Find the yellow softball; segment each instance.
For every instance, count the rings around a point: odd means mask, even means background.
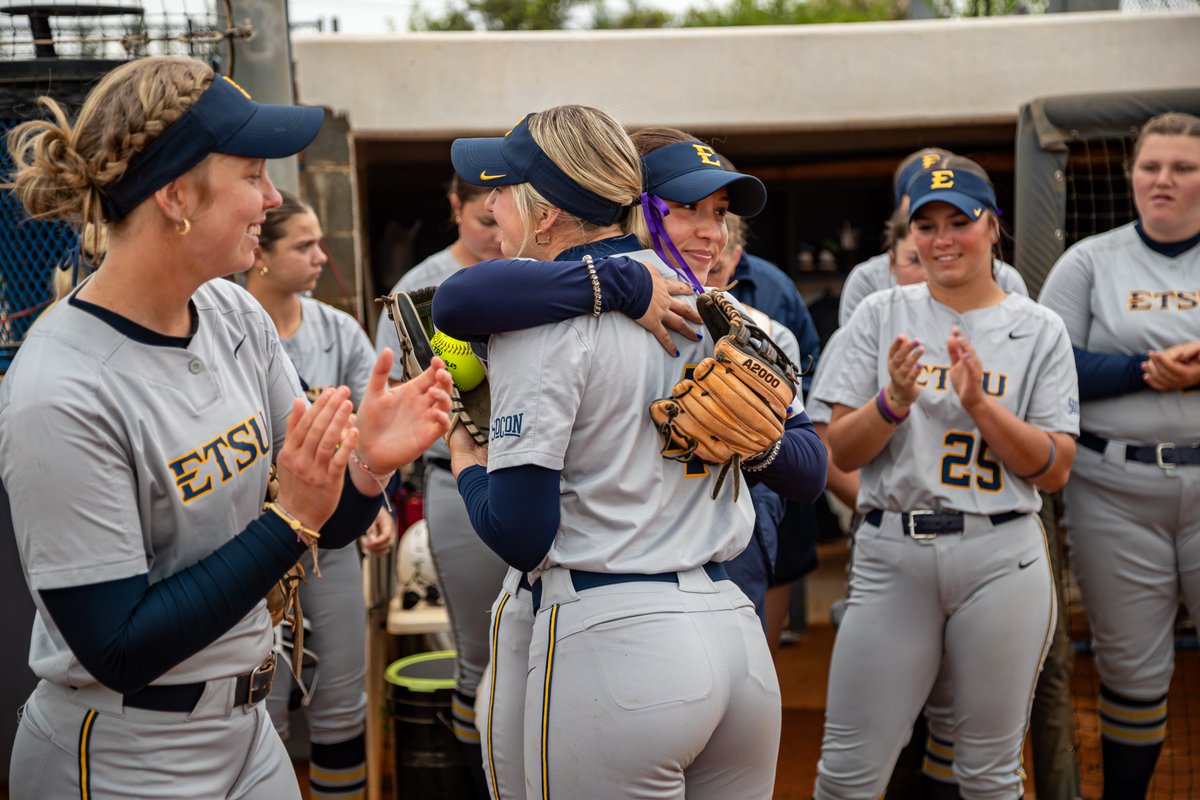
[[[468,344],[438,331],[430,341],[431,348],[436,355],[442,358],[451,374],[454,384],[462,391],[468,391],[479,385],[484,378],[483,366]]]

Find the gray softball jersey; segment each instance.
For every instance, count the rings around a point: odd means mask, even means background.
[[[192,565],[224,544],[260,515],[273,452],[282,446],[287,415],[301,388],[292,365],[283,354],[272,321],[254,298],[232,282],[217,279],[200,287],[191,299],[197,325],[187,348],[148,344],[131,338],[65,300],[35,325],[0,388],[0,475],[13,503],[16,538],[26,577],[37,607],[29,665],[38,676],[55,684],[82,687],[96,683],[71,652],[40,602],[39,590],[85,585],[145,574],[154,582]],[[272,646],[270,619],[263,601],[216,641],[168,671],[157,683],[178,684],[204,681],[251,670],[265,658]]]
[[[1036,487],[1010,473],[989,451],[952,388],[946,342],[952,326],[957,325],[978,351],[984,371],[984,391],[1016,416],[1044,430],[1078,434],[1078,389],[1073,354],[1062,320],[1025,296],[1011,293],[997,305],[960,314],[934,300],[924,282],[876,293],[859,305],[838,345],[842,354],[839,367],[822,386],[819,400],[858,409],[890,381],[887,365],[889,344],[901,333],[918,340],[926,347],[920,393],[907,419],[901,423],[883,451],[861,470],[862,482],[857,504],[859,511],[881,510],[943,509],[979,514],[994,514],[1009,511],[1036,512],[1042,504]]]

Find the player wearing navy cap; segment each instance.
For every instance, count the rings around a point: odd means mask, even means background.
[[[41,680],[25,707],[13,751],[10,789],[15,800],[73,797],[230,797],[268,799],[300,797],[293,769],[262,703],[274,672],[271,623],[263,596],[308,549],[347,545],[374,520],[382,494],[377,479],[411,459],[448,426],[449,374],[440,365],[402,389],[386,390],[388,360],[377,361],[354,425],[346,387],[328,390],[309,408],[267,314],[245,291],[220,277],[250,268],[264,215],[281,200],[264,169],[264,159],[296,153],[316,135],[323,117],[321,110],[261,105],[201,61],[155,56],[124,64],[96,84],[73,123],[51,99],[43,102],[52,119],[19,125],[10,135],[16,195],[34,217],[107,225],[109,244],[101,268],[37,323],[0,387],[0,475],[9,496],[22,566],[37,607],[29,664]],[[263,508],[271,461],[278,467],[278,494]]]
[[[857,307],[864,299],[875,292],[898,285],[889,267],[887,252],[873,256],[852,268],[843,284],[840,295],[838,320],[841,327],[846,325]],[[907,210],[909,200],[906,190],[915,176],[937,164],[940,159],[953,155],[950,151],[940,148],[924,148],[905,157],[897,167],[893,176],[894,208]],[[1023,279],[1014,267],[998,259],[994,259],[994,272],[998,285],[1006,291],[1027,295],[1027,289]]]
[[[1053,490],[1065,483],[1073,458],[1077,408],[1075,378],[1066,332],[1060,321],[1023,296],[1000,289],[992,275],[992,249],[998,238],[995,196],[983,170],[967,159],[948,157],[915,177],[909,187],[912,234],[928,281],[877,293],[862,302],[836,344],[842,368],[819,386],[819,398],[834,408],[828,439],[839,467],[861,470],[857,505],[865,520],[856,533],[850,596],[832,656],[825,731],[815,793],[818,800],[879,798],[898,753],[938,676],[952,704],[949,716],[930,715],[930,734],[954,744],[953,774],[963,798],[1019,797],[1022,793],[1021,749],[1036,680],[1055,621],[1055,599],[1044,537],[1035,514],[1041,503],[1037,488]],[[952,731],[935,727],[944,718],[952,721]]]
[[[662,441],[645,409],[712,346],[692,335],[674,340],[686,363],[662,356],[640,329],[620,315],[603,314],[604,298],[592,295],[582,316],[490,339],[494,416],[506,422],[485,453],[456,433],[451,440],[452,459],[477,531],[507,559],[539,580],[540,604],[530,649],[525,721],[526,784],[530,796],[585,797],[619,788],[623,796],[641,796],[664,783],[692,797],[769,797],[773,783],[779,709],[774,672],[750,602],[713,565],[742,549],[750,533],[751,505],[725,495],[713,503],[706,469],[687,480],[688,467],[661,458]],[[594,153],[563,133],[580,129],[581,122],[545,112],[527,119],[530,137],[562,167],[562,177],[632,214],[646,213],[646,235],[699,286],[725,245],[724,210],[734,201],[748,214],[761,208],[761,183],[722,169],[719,155],[698,141],[683,142],[661,157],[667,166],[686,165],[671,174],[679,199],[670,202],[642,192],[636,154],[614,122],[610,137],[626,140],[621,160]],[[505,235],[504,251],[542,257],[536,249],[578,235],[580,216],[591,223],[608,217],[587,198],[573,209],[552,208],[531,194],[570,196],[561,186],[544,187],[547,173],[519,172],[512,189],[499,189],[489,202]],[[435,322],[455,334],[468,333],[447,322],[463,308],[491,265],[479,265],[444,282],[435,301]],[[503,138],[455,148],[455,166],[462,177],[499,174]],[[768,477],[799,479],[792,447]],[[513,285],[532,272],[514,262]],[[670,274],[652,253],[637,256]],[[815,495],[822,483],[818,473],[805,487]],[[677,225],[668,239],[663,217]],[[597,612],[610,621],[596,626]],[[527,482],[515,493],[513,479]],[[600,185],[619,190],[601,195]]]
[[[1195,487],[1200,474],[1200,446],[1195,445],[1200,424],[1200,313],[1195,281],[1200,268],[1200,118],[1170,112],[1147,122],[1138,136],[1129,173],[1138,221],[1080,241],[1062,256],[1048,276],[1039,301],[1065,320],[1079,372],[1081,411],[1080,454],[1063,495],[1070,554],[1088,616],[1101,686],[1099,704],[1105,799],[1144,798],[1166,735],[1168,690],[1174,666],[1174,626],[1181,598],[1194,616],[1200,611],[1200,517],[1196,514]]]

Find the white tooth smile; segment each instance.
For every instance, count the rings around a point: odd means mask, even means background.
[[[248,229],[249,234],[257,237],[261,235],[261,225],[255,224],[256,225],[251,225]]]

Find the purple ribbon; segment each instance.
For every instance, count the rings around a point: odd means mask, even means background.
[[[641,196],[641,203],[643,214],[649,229],[654,250],[666,264],[674,270],[680,279],[691,284],[697,294],[703,294],[705,290],[692,271],[666,232],[662,219],[669,214],[670,210],[666,201],[654,194],[643,192]],[[664,243],[675,260],[674,264],[664,248]]]

